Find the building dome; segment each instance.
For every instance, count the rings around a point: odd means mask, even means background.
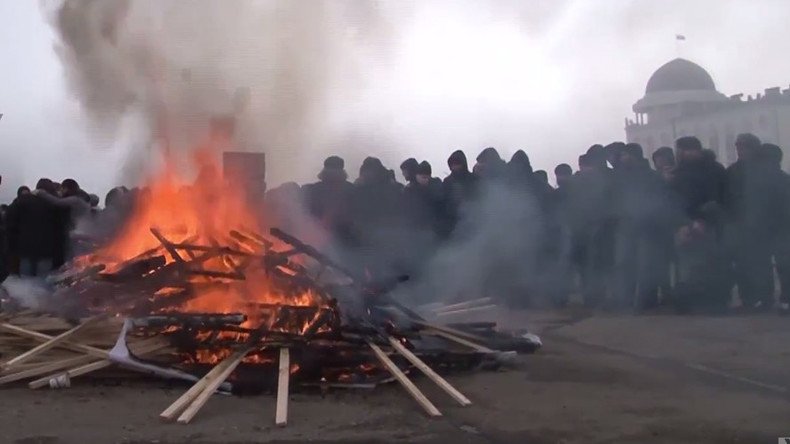
[[[711,75],[702,67],[690,61],[681,58],[677,58],[660,67],[650,78],[647,84],[646,90],[646,94],[665,92],[682,91],[717,91]]]

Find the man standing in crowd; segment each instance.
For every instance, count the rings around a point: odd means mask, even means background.
[[[572,238],[572,247],[574,264],[581,279],[581,289],[585,305],[592,308],[603,301],[607,293],[607,283],[610,272],[610,256],[611,248],[608,233],[612,213],[611,202],[612,185],[610,175],[605,166],[605,161],[600,149],[590,150],[579,158],[579,171],[570,183],[567,211]]]
[[[703,310],[720,312],[725,309],[729,300],[729,291],[731,287],[729,262],[722,240],[722,205],[725,199],[726,183],[726,172],[722,166],[706,156],[699,140],[695,137],[681,137],[676,143],[678,165],[675,171],[671,186],[676,195],[682,218],[674,225],[680,228],[676,231],[678,271],[675,293],[675,302],[681,311]]]
[[[44,276],[52,270],[57,257],[64,248],[60,243],[64,242],[63,234],[66,230],[65,219],[62,210],[41,196],[48,193],[56,193],[52,182],[47,179],[40,179],[35,187],[38,194],[26,193],[18,197],[9,208],[7,222],[8,237],[10,241],[10,247],[13,255],[19,258],[19,273],[23,276]]]
[[[728,226],[726,232],[728,244],[731,251],[739,297],[744,307],[752,309],[770,309],[773,304],[773,278],[771,260],[771,243],[774,239],[772,231],[776,231],[780,228],[774,223],[779,197],[776,193],[782,189],[781,181],[772,168],[767,168],[764,160],[760,159],[761,141],[751,133],[738,134],[735,143],[739,159],[727,169],[727,183],[726,204]]]
[[[443,189],[444,199],[447,211],[448,225],[448,229],[452,233],[457,225],[459,220],[464,216],[467,205],[476,198],[478,178],[469,169],[467,159],[463,151],[457,149],[449,157],[447,161],[450,173],[443,181]]]
[[[350,242],[351,230],[351,201],[354,191],[354,186],[347,180],[348,176],[344,168],[345,164],[344,160],[338,156],[330,156],[324,162],[322,171],[318,174],[319,182],[304,186],[303,190],[307,209],[312,217],[341,243],[346,245]]]

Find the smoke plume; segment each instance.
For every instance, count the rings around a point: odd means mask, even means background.
[[[283,0],[264,1],[200,1],[196,2],[107,0],[68,0],[44,6],[59,39],[55,49],[63,64],[67,82],[93,124],[92,132],[114,141],[123,135],[131,148],[128,173],[133,176],[151,157],[150,150],[165,140],[171,149],[190,147],[203,136],[217,118],[233,118],[236,149],[267,152],[269,181],[274,183],[300,176],[294,169],[303,153],[328,139],[331,131],[326,111],[333,94],[340,93],[348,101],[365,82],[365,66],[361,61],[372,51],[380,55],[390,43],[392,29],[382,17],[377,2],[347,0],[298,2]]]

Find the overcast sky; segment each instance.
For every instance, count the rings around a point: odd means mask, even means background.
[[[656,68],[680,54],[709,70],[720,92],[754,94],[772,86],[790,87],[790,3],[786,0],[565,0],[389,1],[382,2],[384,14],[392,14],[391,43],[384,54],[368,53],[370,68],[357,92],[333,91],[326,118],[337,131],[337,142],[359,138],[370,141],[370,152],[383,158],[390,166],[409,155],[430,160],[437,176],[446,172],[445,158],[454,148],[463,148],[472,159],[484,146],[495,146],[508,157],[518,148],[526,149],[536,168],[551,169],[559,162],[575,163],[575,157],[589,145],[624,138],[624,117],[631,115],[631,105],[642,96],[647,79]],[[32,185],[38,177],[75,177],[88,189],[102,194],[118,180],[124,158],[120,141],[92,138],[78,100],[67,88],[60,62],[53,50],[56,35],[33,0],[0,0],[0,114],[0,173],[4,178],[0,193],[3,201],[23,182]],[[325,146],[303,153],[304,168],[293,171],[294,180],[310,180],[327,151],[347,154],[352,177],[361,159],[337,146]],[[674,35],[687,36],[679,48]]]

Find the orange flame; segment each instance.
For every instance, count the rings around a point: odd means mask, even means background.
[[[217,153],[229,145],[227,136],[220,133],[211,135],[208,141],[196,151],[193,160],[198,172],[197,179],[192,183],[184,179],[172,157],[166,157],[164,169],[147,186],[136,200],[132,214],[118,236],[107,245],[78,263],[103,263],[109,272],[116,271],[131,259],[165,253],[166,263],[171,264],[176,260],[161,249],[161,244],[149,229],[156,228],[168,240],[175,244],[186,243],[206,246],[219,245],[261,256],[265,247],[257,243],[255,235],[233,236],[232,231],[244,233],[255,232],[265,225],[258,208],[249,202],[242,186],[231,177],[222,177]],[[262,322],[259,304],[276,305],[321,306],[321,298],[311,292],[293,294],[274,287],[259,258],[252,258],[243,271],[245,280],[238,280],[196,275],[189,278],[193,283],[223,282],[222,286],[196,286],[196,296],[181,306],[167,308],[184,312],[243,313],[249,317],[245,327],[256,327]],[[241,262],[240,258],[223,254],[202,263],[199,268],[227,273],[237,272]],[[294,333],[301,333],[308,327],[306,323],[295,327]],[[185,250],[177,250],[186,262],[192,259]],[[194,255],[208,254],[204,251],[190,253]],[[156,297],[168,297],[166,291]],[[210,361],[218,359],[215,355]]]

